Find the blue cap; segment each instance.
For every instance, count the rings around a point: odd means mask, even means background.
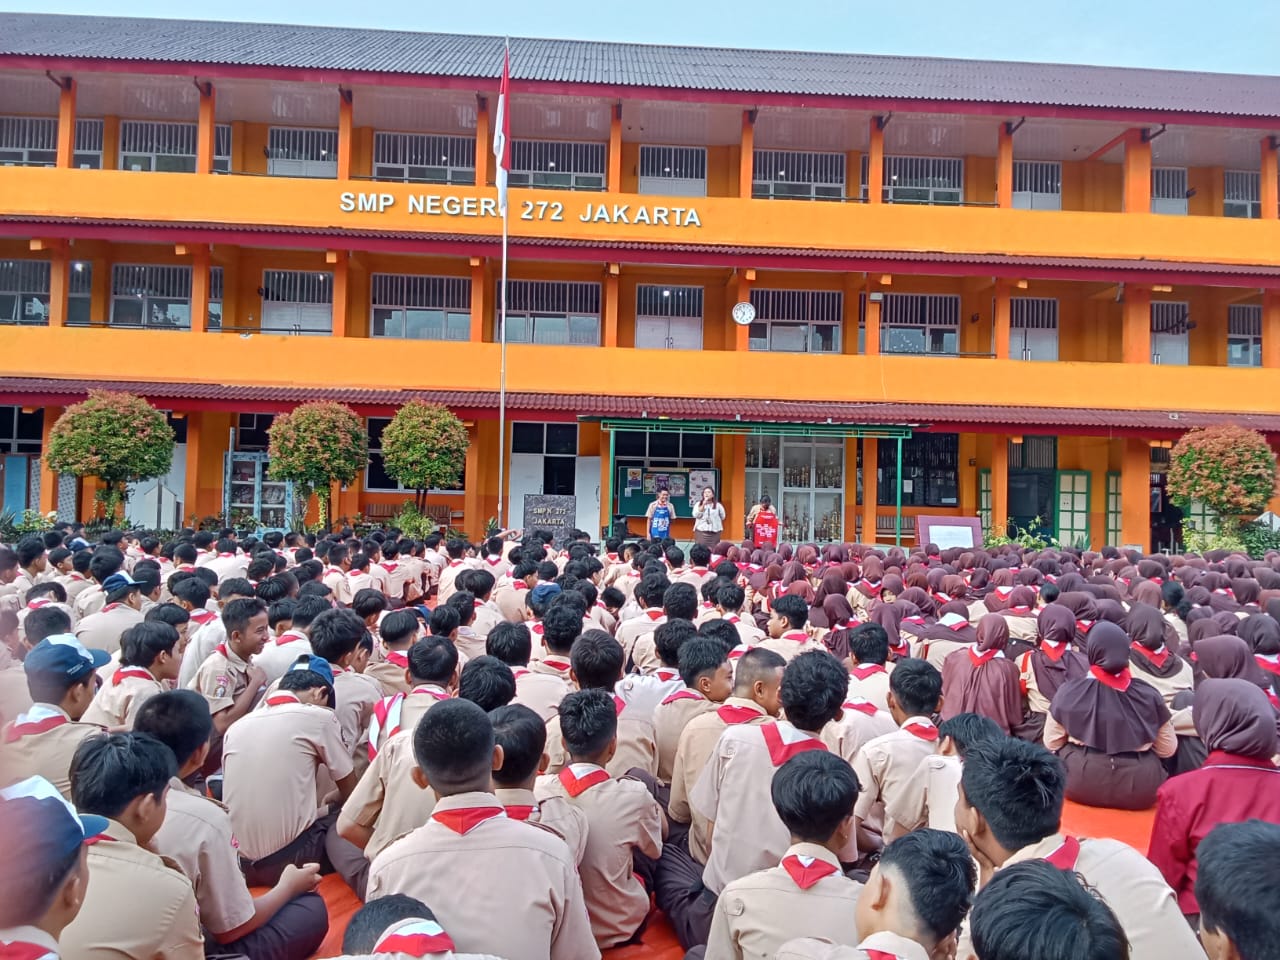
[[[331,665],[323,658],[315,655],[311,655],[304,659],[300,657],[298,661],[290,665],[287,672],[306,670],[319,674],[331,688],[334,684],[334,677]]]
[[[73,634],[59,634],[45,638],[28,652],[23,664],[26,674],[41,673],[56,674],[74,682],[83,679],[110,662],[111,656],[104,650],[86,648]]]
[[[13,875],[5,878],[20,882],[20,878],[47,873],[50,868],[64,863],[73,851],[90,839],[103,833],[108,828],[108,819],[95,815],[80,815],[45,778],[34,776],[0,790],[0,823],[4,823],[5,854],[0,863],[0,876]]]
[[[105,594],[110,595],[126,587],[136,585],[139,583],[125,572],[121,571],[111,575],[103,581],[102,588]]]
[[[530,601],[539,604],[549,601],[563,591],[558,584],[552,583],[541,583],[530,591]]]

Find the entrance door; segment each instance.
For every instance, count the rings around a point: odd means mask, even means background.
[[[1064,545],[1075,546],[1087,549],[1090,544],[1089,510],[1090,506],[1090,475],[1088,471],[1059,471],[1057,478],[1056,519],[1055,524],[1058,538]]]
[[[182,499],[185,494],[186,444],[175,444],[173,458],[169,472],[165,476],[129,485],[125,519],[132,525],[161,530],[166,529],[177,529],[183,526]]]
[[[539,454],[529,454],[513,453],[510,458],[508,483],[509,501],[507,525],[511,527],[518,527],[523,523],[524,495],[535,495],[543,493],[543,456]]]
[[[1030,532],[1054,535],[1054,501],[1056,472],[1051,470],[1010,470],[1008,478],[1008,495],[1009,519],[1012,526],[1026,529]]]
[[[576,463],[575,489],[577,513],[576,527],[590,534],[596,540],[600,527],[601,487],[601,472],[602,458],[598,457],[578,457]]]

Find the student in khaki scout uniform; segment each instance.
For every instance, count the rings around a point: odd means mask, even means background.
[[[647,675],[657,675],[664,665],[656,650],[656,631],[664,623],[675,620],[684,620],[691,624],[698,611],[698,593],[691,585],[684,583],[673,583],[663,592],[662,607],[663,617],[650,620],[651,626],[636,638],[631,648],[631,658],[637,670]]]
[[[745,592],[739,584],[732,582],[726,582],[720,586],[716,594],[716,607],[722,618],[734,626],[740,637],[739,642],[749,647],[753,647],[765,639],[765,635],[755,623],[752,617],[742,617],[742,608],[745,602]]]
[[[107,579],[121,570],[124,564],[124,557],[120,550],[113,546],[103,545],[94,550],[89,563],[89,571],[94,584],[80,593],[76,598],[74,605],[76,617],[80,620],[100,611],[108,601],[102,586]]]
[[[177,767],[172,752],[160,742],[143,734],[121,733],[88,739],[77,751],[72,776],[72,799],[78,811],[108,818],[108,825],[88,852],[89,883],[80,915],[64,930],[61,943],[65,956],[93,960],[124,957],[133,960],[203,960],[204,944],[199,921],[199,910],[192,885],[176,863],[146,849],[165,819],[167,794]]]
[[[347,574],[350,568],[350,556],[347,546],[340,544],[335,544],[330,549],[328,555],[328,565],[325,569],[321,580],[332,592],[334,599],[340,604],[346,606],[350,604],[354,595]]]
[[[661,809],[645,784],[629,779],[614,780],[606,768],[617,747],[618,711],[607,691],[596,689],[585,689],[568,695],[560,706],[559,718],[569,763],[557,775],[540,777],[534,791],[538,798],[562,797],[582,811],[588,820],[587,842],[580,869],[593,935],[601,950],[633,941],[642,932],[649,911],[651,886],[657,859],[661,853],[665,824]]]
[[[487,568],[465,572],[458,578],[459,585],[473,594],[473,603],[475,614],[472,630],[477,645],[474,654],[478,656],[483,654],[485,641],[494,626],[505,621],[502,612],[492,598],[495,581],[494,575]],[[466,650],[467,656],[472,656],[472,650]]]
[[[224,736],[231,725],[251,711],[265,680],[265,674],[250,662],[262,650],[268,638],[267,607],[261,600],[236,598],[223,609],[222,622],[227,632],[227,640],[219,644],[198,669],[189,686],[206,697],[214,718],[215,729],[219,737]]]
[[[313,652],[309,638],[310,626],[318,616],[333,607],[325,600],[318,597],[307,597],[298,600],[294,606],[289,628],[265,644],[261,653],[254,657],[254,665],[262,670],[268,684],[275,683],[300,656],[310,656]]]
[[[1223,824],[1213,829],[1197,848],[1199,867],[1194,890],[1200,909],[1200,936],[1208,954],[1215,960],[1264,960],[1280,941],[1280,917],[1275,909],[1274,897],[1258,896],[1259,891],[1274,890],[1274,866],[1280,859],[1280,825],[1255,819],[1243,823]]]
[[[87,550],[79,550],[72,553],[65,560],[59,556],[57,564],[58,573],[54,581],[60,583],[66,591],[69,603],[74,607],[80,595],[94,586],[89,574],[92,553]],[[51,552],[51,557],[59,553],[60,549]]]
[[[101,726],[78,722],[92,702],[96,681],[95,670],[110,661],[105,651],[87,649],[70,633],[45,638],[28,652],[23,664],[32,706],[6,727],[0,741],[0,785],[8,785],[32,776],[40,776],[49,781],[66,797],[70,797],[70,772],[76,751],[83,741],[103,733]]]
[[[407,693],[400,693],[378,700],[372,708],[367,737],[368,757],[372,761],[384,744],[402,730],[412,730],[425,712],[437,703],[453,696],[459,684],[458,651],[450,641],[441,637],[429,636],[412,644],[407,653],[405,677],[412,685]]]
[[[961,713],[939,724],[939,753],[926,756],[898,794],[894,807],[886,809],[886,816],[894,822],[896,836],[923,827],[956,832],[955,810],[964,756],[972,743],[1002,738],[1007,735],[990,718],[971,713]]]
[[[143,622],[128,628],[121,638],[121,665],[101,687],[82,719],[115,731],[132,729],[137,712],[149,698],[162,692],[177,679],[182,653],[178,631],[171,625],[161,622]]]
[[[500,580],[494,594],[494,600],[506,621],[517,624],[529,619],[530,614],[527,603],[529,592],[536,583],[537,565],[521,557],[512,570],[509,581]]]
[[[421,636],[421,619],[411,610],[398,610],[387,613],[378,628],[383,651],[383,660],[368,665],[364,675],[379,683],[384,697],[407,694],[413,686],[408,676],[409,669],[408,651]]]
[[[448,558],[447,564],[441,569],[437,585],[437,604],[445,604],[456,589],[456,578],[465,569],[476,569],[479,561],[473,556],[469,556],[470,544],[462,540],[452,539],[446,542],[445,548]]]
[[[852,765],[863,745],[876,738],[896,730],[897,726],[889,712],[875,703],[861,697],[846,697],[842,710],[842,717],[837,721],[832,721],[823,729],[822,738],[830,749]]]
[[[956,813],[956,823],[980,868],[979,887],[983,887],[1002,867],[1032,859],[1045,859],[1061,869],[1073,872],[1107,902],[1120,921],[1131,945],[1130,960],[1202,959],[1204,954],[1190,926],[1183,919],[1174,894],[1156,867],[1129,845],[1110,839],[1080,839],[1061,833],[1060,822],[1065,792],[1065,772],[1059,759],[1041,746],[1010,737],[971,744],[966,752]],[[959,955],[969,946],[962,937]]]
[[[640,664],[634,657],[635,646],[643,639],[650,636],[657,626],[666,621],[667,615],[663,608],[665,594],[671,584],[665,575],[655,573],[644,576],[634,589],[635,598],[641,606],[641,612],[637,615],[620,620],[615,633],[616,640],[622,645],[628,661],[639,668]],[[690,591],[693,595],[693,603],[690,615],[696,614],[697,600],[696,591]],[[683,592],[674,596],[685,596]]]
[[[367,737],[374,706],[382,697],[381,689],[375,680],[364,675],[354,668],[361,642],[367,638],[364,622],[351,610],[335,609],[320,614],[310,627],[310,640],[314,653],[329,663],[334,679],[335,711],[344,740],[353,759],[360,754],[357,764],[361,770],[367,761]]]
[[[573,644],[584,628],[579,609],[555,584],[538,586],[532,593],[550,595],[539,621],[528,626],[536,649],[530,664],[530,670],[569,680],[570,655]],[[535,608],[541,607],[541,600],[533,600]]]
[[[487,954],[455,953],[452,939],[439,924],[430,908],[420,900],[400,894],[394,894],[369,902],[351,918],[344,934],[342,946],[345,955],[338,960],[387,960],[388,955],[403,958],[430,958],[434,960],[502,960]]]
[[[527,706],[539,716],[544,723],[556,714],[560,702],[572,689],[567,679],[547,673],[536,672],[529,668],[532,644],[529,628],[521,623],[499,623],[490,633],[486,643],[486,653],[504,662],[510,667],[516,682],[516,694],[513,702]]]
[[[678,656],[678,666],[683,686],[661,701],[654,712],[655,743],[658,754],[658,780],[666,785],[672,782],[677,750],[683,731],[696,717],[714,710],[726,700],[733,690],[732,671],[723,644],[715,639],[695,635],[680,645]]]
[[[825,650],[824,646],[807,632],[808,605],[802,597],[784,595],[773,602],[770,612],[770,618],[767,624],[768,637],[758,645],[778,653],[788,661],[803,653],[815,650]]]
[[[43,539],[37,536],[23,537],[14,547],[18,558],[19,571],[11,586],[17,596],[19,605],[22,606],[26,604],[29,592],[37,583],[42,582],[47,565],[47,555]]]
[[[201,577],[189,572],[178,571],[170,577],[169,590],[174,602],[187,611],[191,618],[188,643],[179,677],[179,687],[188,687],[199,668],[218,643],[226,640],[224,625],[220,621],[220,606],[215,603],[216,610],[210,610],[211,600],[210,588]]]
[[[322,898],[313,892],[319,882],[319,864],[288,865],[274,888],[254,899],[240,869],[238,846],[225,806],[190,789],[181,779],[201,771],[209,749],[213,727],[206,700],[194,691],[165,692],[149,700],[139,713],[135,725],[136,732],[152,735],[172,750],[179,768],[170,785],[163,824],[150,842],[150,849],[175,860],[193,884],[203,926],[208,936],[218,945],[209,952],[243,955],[258,960],[304,960],[318,949],[328,930],[327,910]]]
[[[408,727],[386,740],[343,805],[336,824],[337,834],[365,854],[370,862],[391,843],[426,822],[434,806],[435,796],[430,790],[418,786],[412,775],[417,766],[413,751],[413,727]]]
[[[27,630],[24,637],[16,641],[13,649],[9,653],[9,661],[0,671],[0,731],[33,705],[24,668],[24,658],[40,641],[51,636],[71,633],[71,622],[69,614],[64,610],[54,605],[30,612],[26,622]],[[0,611],[4,615],[9,618],[15,617],[11,611]]]
[[[493,772],[494,794],[503,805],[509,818],[538,823],[553,830],[564,839],[576,863],[580,864],[586,849],[588,822],[586,814],[566,798],[558,796],[535,797],[535,784],[545,764],[546,726],[529,707],[513,703],[489,712],[494,729],[496,742],[503,749],[503,764]]]
[[[882,809],[889,810],[900,802],[900,795],[924,758],[937,750],[939,737],[938,728],[929,717],[941,707],[941,673],[924,660],[911,659],[898,662],[890,678],[889,707],[899,729],[863,744],[853,763],[861,788],[855,813],[860,829]],[[882,827],[889,837],[893,835],[894,824],[886,819]],[[860,836],[860,844],[872,844],[874,840],[864,832]]]
[[[659,704],[669,696],[683,688],[678,668],[678,651],[683,644],[697,635],[697,629],[691,621],[671,618],[657,627],[652,636],[656,655],[661,665],[651,674],[631,674],[624,677],[615,687],[615,691],[631,711],[652,717]]]
[[[143,621],[144,616],[141,609],[143,600],[140,583],[122,571],[109,577],[103,582],[103,590],[107,602],[100,611],[80,619],[75,631],[82,643],[114,653],[120,649],[120,639],[125,629]]]
[[[884,627],[877,623],[861,623],[852,629],[849,636],[850,658],[850,670],[849,693],[850,698],[860,697],[873,703],[881,710],[889,711],[888,701],[889,685],[893,664],[889,663],[889,639]]]
[[[791,836],[791,844],[778,865],[728,883],[717,902],[705,955],[706,960],[738,960],[774,956],[783,943],[798,936],[818,936],[837,944],[854,945],[858,939],[853,912],[861,885],[843,875],[839,852],[847,846],[853,831],[852,815],[859,785],[849,765],[838,757],[820,750],[802,753],[783,764],[773,776],[771,791],[774,807]],[[696,958],[699,947],[689,953]]]
[[[976,873],[963,841],[953,833],[925,829],[911,834],[889,845],[873,869],[857,901],[854,919],[860,941],[856,947],[838,946],[817,937],[788,941],[777,951],[776,960],[928,960],[933,956],[954,956],[955,935],[972,900]]]

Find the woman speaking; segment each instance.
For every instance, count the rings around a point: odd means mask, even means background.
[[[716,492],[712,487],[704,487],[700,499],[693,507],[695,541],[713,550],[721,540],[726,515],[724,507],[717,499]]]

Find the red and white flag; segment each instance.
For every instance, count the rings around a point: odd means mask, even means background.
[[[508,208],[508,174],[511,166],[510,123],[508,104],[510,79],[509,74],[510,52],[508,43],[504,51],[504,58],[495,123],[494,142],[494,153],[497,163],[496,173],[497,199],[499,211],[505,216]]]

